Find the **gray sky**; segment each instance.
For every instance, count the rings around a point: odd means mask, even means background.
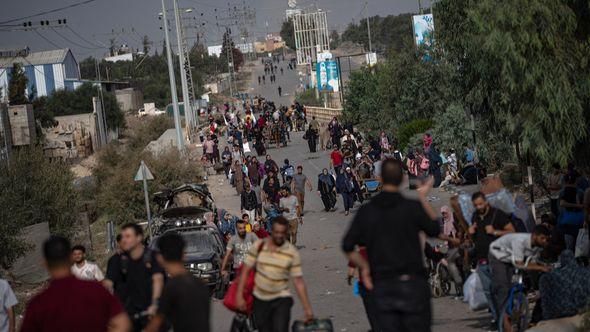
[[[0,48],[19,46],[29,46],[33,51],[57,48],[52,43],[58,46],[71,48],[79,61],[90,55],[98,56],[103,54],[111,36],[106,34],[123,29],[127,33],[117,35],[117,44],[125,43],[134,48],[141,48],[141,36],[147,35],[157,48],[161,49],[163,35],[157,15],[161,10],[161,0],[97,0],[90,3],[58,12],[27,19],[19,20],[12,23],[20,25],[25,21],[31,21],[35,26],[41,20],[54,20],[66,18],[69,26],[74,32],[67,29],[52,29],[37,30],[43,37],[32,31],[0,32]],[[328,11],[328,25],[341,31],[353,20],[357,21],[364,16],[364,0],[299,0],[300,7],[304,8],[317,5],[321,9]],[[269,23],[269,32],[278,32],[287,6],[287,0],[235,0],[229,1],[232,5],[244,3],[256,10],[257,26],[251,29],[257,36],[262,37],[265,33],[265,21]],[[6,21],[69,5],[82,0],[7,0],[10,4],[4,4],[0,17],[0,22]],[[207,21],[205,39],[207,45],[220,44],[215,21],[215,7],[220,11],[227,8],[228,0],[179,0],[180,7],[194,7],[195,11],[190,17],[197,16],[202,12]],[[369,15],[383,15],[418,11],[418,0],[369,0]],[[172,1],[166,0],[167,8],[172,8]],[[429,1],[423,0],[424,5]],[[131,32],[132,27],[136,32]]]

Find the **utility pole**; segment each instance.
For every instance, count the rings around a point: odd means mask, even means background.
[[[226,48],[227,54],[226,52],[228,63],[229,82],[230,92],[230,97],[232,97],[233,99],[234,94],[233,90],[234,78],[234,69],[233,48],[233,42],[231,38],[231,29],[230,29],[226,27],[227,37],[227,44]]]
[[[169,34],[169,30],[167,18],[167,12],[165,4],[165,0],[162,0],[162,18],[164,22],[165,40],[168,65],[169,77],[171,92],[173,107],[174,120],[177,137],[177,147],[180,152],[184,152],[184,141],[181,127],[177,93],[176,89],[175,76],[170,45]]]
[[[180,70],[179,71],[181,78],[181,84],[185,117],[186,127],[187,133],[186,133],[189,138],[189,142],[191,142],[192,127],[192,103],[190,99],[188,87],[187,76],[186,69],[185,71],[186,60],[185,55],[188,59],[188,51],[186,54],[183,46],[184,42],[182,22],[180,16],[178,5],[178,0],[173,0],[173,4],[176,26],[176,32],[178,48],[178,53]]]
[[[371,33],[369,20],[368,7],[368,1],[366,0],[365,3],[365,8],[367,25],[368,35],[369,49],[369,53],[372,53],[372,48]]]

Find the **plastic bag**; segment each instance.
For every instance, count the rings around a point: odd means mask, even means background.
[[[238,315],[234,316],[230,330],[230,332],[249,332],[254,331],[249,321],[247,316],[240,314],[236,314]]]
[[[588,236],[588,229],[586,228],[581,228],[578,233],[576,241],[575,253],[575,257],[588,257],[590,246],[590,244]]]
[[[477,273],[473,272],[467,279],[463,286],[464,297],[463,301],[469,303],[469,306],[472,311],[482,310],[488,307],[487,299],[486,299],[482,284]]]

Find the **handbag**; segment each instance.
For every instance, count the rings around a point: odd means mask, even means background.
[[[246,316],[242,314],[236,314],[232,320],[232,324],[230,328],[230,332],[249,332],[254,331],[254,329],[251,325],[248,319],[248,316]]]
[[[236,271],[236,277],[232,283],[227,291],[224,297],[223,303],[225,307],[234,312],[240,312],[237,308],[237,303],[236,298],[242,270],[244,265],[242,264]],[[256,269],[252,268],[247,276],[246,284],[243,291],[243,296],[246,303],[246,310],[245,314],[251,314],[253,310],[253,291],[255,283],[254,279],[256,273]],[[257,252],[260,253],[264,244],[264,241],[261,242],[257,249]]]

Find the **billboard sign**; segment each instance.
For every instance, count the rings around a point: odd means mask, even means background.
[[[424,15],[414,15],[412,21],[413,19],[413,30],[415,43],[418,48],[423,45],[428,47],[432,45],[434,41],[434,22],[432,14],[426,14]]]
[[[333,60],[329,60],[316,63],[316,71],[317,85],[318,91],[339,92],[339,75],[337,62]]]

